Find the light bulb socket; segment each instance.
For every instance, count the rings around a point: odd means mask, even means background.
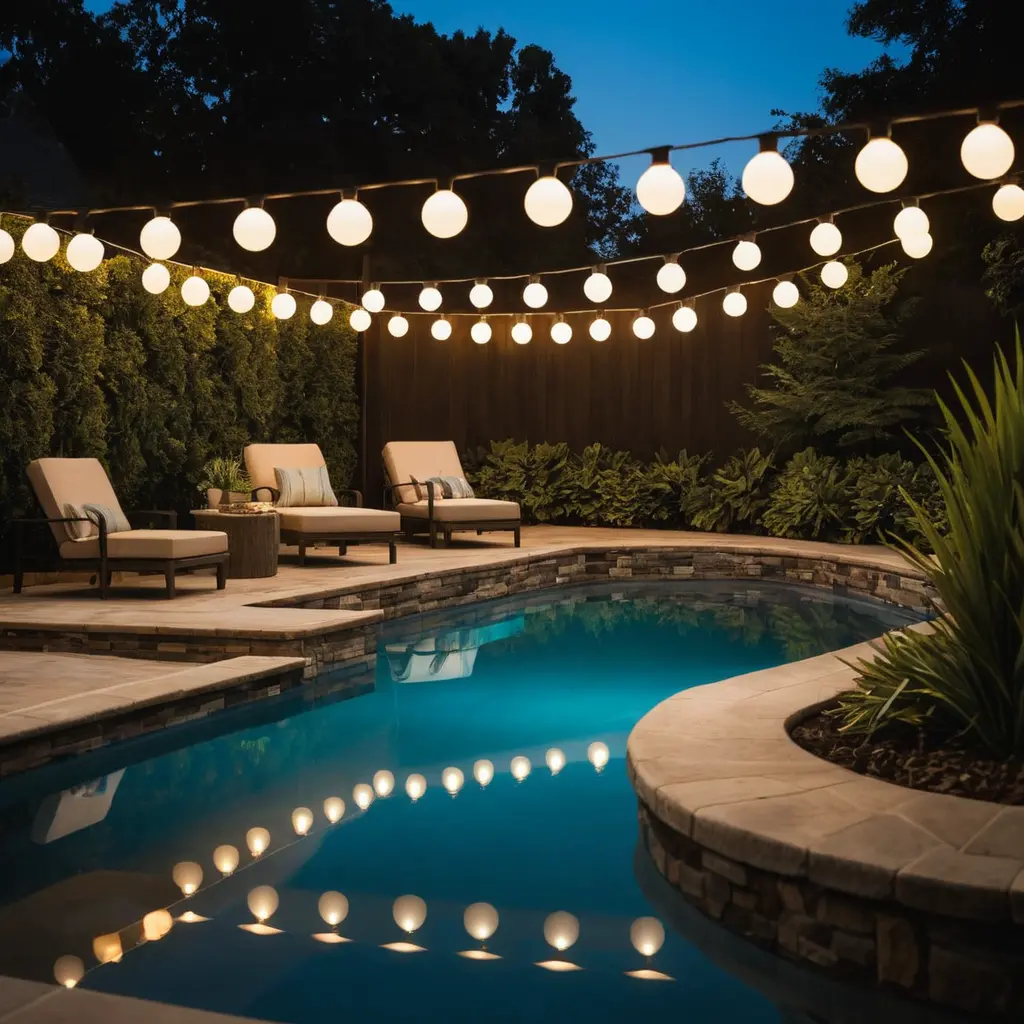
[[[740,241],[755,243],[756,239],[756,232],[749,232],[749,233],[742,235],[739,240]]]
[[[424,281],[423,284],[423,289],[430,288],[437,288],[437,281]]]
[[[663,258],[665,264],[678,264],[680,254],[666,254]]]
[[[976,119],[978,124],[990,123],[995,124],[999,124],[999,117],[998,108],[992,105],[978,106]]]
[[[768,133],[758,136],[759,152],[778,152],[778,136],[773,133]]]
[[[530,275],[528,279],[528,284],[540,284],[540,275]]]
[[[890,120],[878,120],[867,123],[866,128],[869,140],[876,138],[883,138],[887,139],[891,138],[892,132],[892,125]]]
[[[561,312],[555,315],[555,323],[560,323],[564,322],[564,316]]]
[[[481,315],[479,318],[478,322],[482,323],[486,323],[487,319],[486,315]]]
[[[474,282],[475,286],[483,286],[487,285],[487,278],[476,278]]]
[[[341,190],[340,194],[341,200],[356,200],[358,197],[358,190],[355,188],[346,188]]]
[[[911,197],[906,199],[901,200],[901,209],[912,208],[921,206],[917,197]]]
[[[265,198],[263,195],[257,195],[255,196],[247,197],[245,200],[245,209],[256,208],[263,209]]]
[[[546,177],[557,177],[557,164],[553,161],[545,161],[537,164],[536,168],[537,178]]]
[[[74,228],[77,233],[82,233],[95,234],[95,229],[90,223],[90,217],[88,211],[76,213],[74,221]]]
[[[591,272],[593,274],[606,274],[606,264],[602,263],[598,263],[593,266]]]
[[[794,278],[794,274],[787,274],[781,276],[777,278],[777,283],[787,283],[792,282]]]
[[[288,292],[289,279],[286,277],[279,277],[278,282],[278,292]]]
[[[647,309],[640,309],[636,311],[636,312],[633,318],[634,320],[638,319],[647,315]]]
[[[652,165],[657,164],[666,164],[670,163],[670,153],[671,147],[667,146],[652,147],[647,151],[650,153]]]
[[[49,225],[50,223],[51,215],[48,211],[41,209],[36,209],[33,213],[33,219],[34,223],[41,223]]]
[[[830,214],[826,216],[816,218],[816,224],[834,224],[834,214]]]
[[[726,294],[741,294],[741,285],[735,285],[728,288],[727,287]]]

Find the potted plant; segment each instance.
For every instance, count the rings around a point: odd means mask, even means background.
[[[217,457],[208,461],[203,467],[202,476],[197,489],[206,495],[209,508],[214,509],[224,504],[249,500],[251,489],[249,480],[238,457],[229,458]]]

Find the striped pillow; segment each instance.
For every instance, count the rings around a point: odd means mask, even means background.
[[[119,507],[111,507],[103,505],[86,503],[83,507],[84,513],[89,519],[98,524],[101,519],[106,523],[106,533],[125,532],[131,531],[132,527],[127,518]],[[71,525],[83,525],[81,524],[67,524]],[[94,532],[98,534],[98,529]]]
[[[274,472],[279,497],[276,503],[277,507],[311,507],[338,506],[338,501],[332,489],[326,466],[289,469],[275,467]]]
[[[450,476],[430,477],[435,484],[435,498],[440,492],[446,498],[456,499],[476,497],[472,488],[464,477]]]

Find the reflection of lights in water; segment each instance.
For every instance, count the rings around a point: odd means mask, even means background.
[[[225,844],[217,847],[214,851],[213,856],[214,863],[217,869],[225,876],[229,876],[237,868],[239,861],[239,853],[236,847],[229,844]]]
[[[661,949],[665,939],[664,927],[659,920],[653,917],[643,917],[635,919],[630,928],[630,940],[636,951],[649,960]],[[668,981],[675,980],[670,976],[649,967],[643,969],[625,972],[627,976],[642,980],[651,980]]]
[[[517,781],[522,781],[530,774],[532,767],[530,760],[526,756],[519,755],[512,758],[510,764],[510,772]]]
[[[291,817],[292,826],[296,834],[300,836],[306,835],[312,826],[313,822],[313,814],[312,810],[306,807],[298,807],[293,810]]]
[[[172,870],[172,879],[186,897],[198,891],[203,879],[203,869],[197,862],[186,861],[177,863]]]
[[[322,894],[318,902],[318,912],[323,920],[332,927],[336,927],[347,917],[349,910],[349,903],[347,899],[342,893],[335,891],[328,891]]]
[[[262,885],[251,890],[247,897],[247,904],[250,911],[257,920],[258,924],[243,924],[238,927],[256,935],[266,935],[279,934],[281,930],[268,926],[265,922],[277,911],[279,904],[279,895],[273,887],[266,885]]]
[[[543,930],[545,941],[560,953],[568,949],[577,941],[579,934],[579,920],[573,915],[563,910],[551,914],[545,919]],[[553,972],[562,972],[580,970],[579,966],[559,957],[558,959],[540,961],[536,965]]]
[[[200,915],[190,910],[178,916],[177,921],[183,923],[202,923],[210,920],[210,918]]]
[[[446,767],[442,774],[442,783],[445,789],[454,797],[461,789],[464,783],[464,776],[462,771],[456,767]]]
[[[345,810],[345,804],[341,797],[328,797],[324,802],[323,806],[325,815],[332,824],[337,822],[343,817]]]
[[[388,770],[380,770],[374,774],[372,782],[374,790],[377,796],[381,798],[386,798],[391,794],[394,788],[395,780],[393,773]]]
[[[58,958],[54,963],[53,972],[55,980],[61,985],[67,988],[73,988],[82,978],[85,972],[84,963],[79,957],[71,955],[65,955]]]
[[[397,925],[404,931],[411,935],[423,925],[428,911],[425,902],[420,897],[413,895],[404,895],[395,900],[393,906],[393,917]],[[395,942],[383,945],[383,948],[398,952],[416,952],[423,951],[423,947],[407,942]]]
[[[173,919],[170,913],[165,909],[160,909],[149,913],[144,916],[142,924],[143,936],[147,941],[157,941],[163,938],[171,929],[173,925]]]
[[[406,781],[405,787],[407,794],[414,803],[423,796],[427,787],[426,779],[422,774],[414,773],[409,775]]]
[[[651,969],[640,969],[638,970],[625,972],[626,976],[641,980],[670,981],[674,981],[673,977],[658,971]]]
[[[466,908],[463,919],[465,928],[469,935],[481,943],[481,948],[459,951],[457,955],[468,959],[481,960],[494,960],[502,958],[496,954],[489,952],[486,948],[486,942],[494,933],[498,927],[499,919],[497,910],[491,905],[483,902],[473,904]]]
[[[366,810],[370,805],[374,798],[374,793],[372,788],[363,782],[355,786],[353,790],[353,798],[357,806],[362,810]]]
[[[609,759],[609,749],[607,745],[600,741],[595,741],[588,746],[587,753],[588,760],[591,762],[595,769],[599,772],[605,767]]]
[[[255,827],[247,831],[246,836],[246,842],[251,854],[254,858],[259,856],[268,848],[270,841],[270,834],[267,829],[260,827]]]
[[[563,960],[548,960],[536,962],[536,965],[552,972],[566,972],[582,970],[580,966],[571,962]]]
[[[559,748],[551,748],[546,752],[545,761],[550,771],[552,776],[556,775],[564,768],[566,761],[564,752]]]
[[[473,774],[475,779],[481,787],[485,787],[493,780],[494,774],[494,763],[487,759],[482,759],[475,762],[473,769]]]
[[[96,937],[93,942],[93,953],[97,960],[102,964],[121,961],[123,953],[120,936],[117,932]]]

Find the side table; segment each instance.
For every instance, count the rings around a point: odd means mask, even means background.
[[[229,557],[225,575],[230,579],[271,577],[277,575],[280,538],[280,519],[276,512],[234,514],[213,509],[196,509],[192,513],[199,528],[227,533]]]

